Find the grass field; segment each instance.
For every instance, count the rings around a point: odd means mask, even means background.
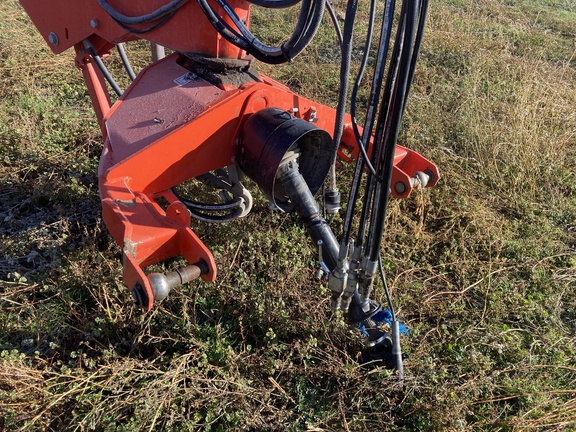
[[[296,218],[271,211],[260,195],[250,216],[238,222],[215,226],[193,221],[193,228],[216,256],[220,276],[214,284],[194,283],[176,290],[150,313],[140,314],[121,278],[120,252],[102,224],[96,174],[102,143],[80,72],[74,68],[72,52],[53,56],[16,1],[0,1],[0,430],[96,431],[279,430],[300,431],[427,430],[576,430],[576,4],[569,0],[440,0],[432,2],[424,43],[399,141],[437,163],[443,176],[439,185],[391,205],[382,253],[397,309],[412,334],[402,340],[407,354],[404,389],[387,369],[363,370],[356,361],[363,344],[358,333],[329,311],[328,290],[314,279],[317,256]],[[306,96],[331,104],[337,99],[339,59],[327,19],[316,44],[288,66],[259,68]],[[253,27],[263,35],[284,34],[290,20],[269,11],[254,11]],[[127,46],[137,69],[145,65],[142,43]],[[340,187],[346,189],[347,168],[343,170]],[[360,35],[354,49],[361,54],[363,41]],[[119,60],[111,57],[112,69],[119,71]],[[380,285],[375,297],[385,299]]]

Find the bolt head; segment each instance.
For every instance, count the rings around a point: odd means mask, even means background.
[[[53,32],[51,32],[48,37],[49,42],[55,46],[58,46],[59,42],[58,36]]]
[[[405,184],[402,182],[397,182],[394,186],[395,191],[399,194],[401,195],[405,193],[407,189]]]
[[[99,21],[96,19],[92,19],[91,21],[90,19],[90,24],[92,28],[98,28],[99,24]]]

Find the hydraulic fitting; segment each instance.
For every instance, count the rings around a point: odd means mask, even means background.
[[[358,288],[360,296],[361,302],[365,302],[369,300],[372,291],[374,278],[377,268],[378,262],[370,260],[365,258],[362,263],[360,270],[358,272]]]
[[[342,242],[340,245],[337,263],[336,265],[330,274],[328,284],[329,288],[332,292],[331,307],[334,311],[341,309],[342,296],[347,283],[349,265],[347,257],[348,253],[348,246]],[[347,304],[349,305],[349,300]]]
[[[341,196],[340,192],[336,189],[327,188],[324,192],[324,203],[327,214],[333,215],[337,214],[341,208]]]
[[[351,240],[349,265],[348,274],[340,306],[343,311],[347,312],[350,306],[351,301],[358,288],[358,273],[359,263],[362,251],[362,247],[354,248],[354,242],[355,241]]]

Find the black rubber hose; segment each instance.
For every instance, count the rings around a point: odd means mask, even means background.
[[[351,99],[351,111],[353,131],[357,140],[368,144],[374,124],[376,110],[380,99],[381,85],[383,79],[385,63],[388,54],[395,4],[395,0],[390,0],[386,2],[382,24],[379,49],[374,74],[374,78],[365,121],[363,136],[361,137],[355,120],[356,114],[356,103],[357,93],[361,76],[359,75],[352,92]],[[372,175],[377,176],[376,169],[371,162],[365,151],[365,146],[358,146],[368,169]]]
[[[330,270],[336,267],[339,249],[339,246],[335,236],[325,219],[320,215],[318,205],[305,180],[298,170],[298,164],[292,161],[292,167],[281,167],[277,179],[281,184],[285,193],[289,198],[297,213],[300,217],[313,241],[317,244],[318,240],[322,240],[322,252],[324,261]]]
[[[364,51],[359,70],[352,90],[350,102],[350,113],[352,122],[352,126],[360,153],[358,161],[361,165],[365,163],[369,171],[376,176],[376,171],[370,162],[365,149],[366,145],[369,141],[372,125],[370,125],[368,131],[364,133],[364,137],[360,136],[356,119],[356,104],[358,91],[361,83],[368,60],[371,47],[373,29],[375,14],[376,4],[375,0],[372,0],[370,5],[369,20]],[[376,102],[378,98],[371,94],[368,111],[369,111]],[[383,73],[383,66],[381,71],[377,71],[379,65],[378,62],[380,57],[378,52],[378,58],[374,74],[375,77]],[[385,11],[383,22],[388,18]],[[367,114],[366,119],[370,118]]]
[[[239,33],[231,31],[228,25],[224,25],[224,23],[218,16],[215,12],[208,4],[206,0],[197,0],[200,7],[202,11],[210,23],[220,35],[226,39],[227,41],[244,50],[250,52],[250,45]],[[255,55],[256,59],[258,57]]]
[[[136,17],[130,17],[122,14],[110,6],[106,0],[97,0],[98,4],[115,20],[126,25],[136,25],[149,23],[157,20],[165,16],[174,12],[189,0],[173,0],[169,3],[152,12],[151,13]]]
[[[158,21],[146,28],[135,28],[116,20],[115,21],[118,25],[127,31],[134,34],[145,34],[150,32],[160,27],[170,20],[174,13],[170,13],[162,18],[162,19]]]
[[[305,8],[301,11],[296,31],[294,31],[289,40],[279,47],[269,47],[263,44],[255,37],[249,31],[230,7],[224,0],[217,0],[217,2],[231,19],[242,35],[230,29],[215,12],[206,0],[198,0],[201,9],[215,29],[228,41],[251,54],[259,60],[269,64],[279,64],[287,62],[291,60],[299,54],[311,41],[318,30],[321,23],[325,5],[324,0],[315,0],[310,11]]]
[[[401,52],[404,24],[403,18],[405,13],[406,3],[404,1],[400,15],[400,22],[396,33],[397,35],[395,40],[390,62],[383,94],[380,105],[375,129],[374,146],[372,158],[373,165],[377,165],[382,158],[382,153],[385,142],[385,131],[387,123],[390,121],[389,115],[390,115],[389,109],[394,86],[399,75],[398,71],[399,65],[399,57]],[[364,206],[370,207],[369,200],[371,200],[371,204],[372,212],[370,216],[370,227],[367,231],[365,242],[365,254],[372,246],[373,240],[376,234],[373,228],[376,224],[377,210],[380,201],[382,182],[382,164],[377,167],[380,170],[378,176],[381,180],[377,183],[369,181],[366,187],[366,193],[364,197]]]
[[[351,104],[351,113],[359,147],[361,147],[361,155],[359,155],[356,166],[348,202],[347,211],[343,225],[343,244],[349,243],[352,220],[354,214],[364,165],[364,161],[369,161],[369,158],[365,151],[364,145],[370,141],[371,134],[374,122],[381,90],[389,47],[390,37],[395,5],[395,0],[387,0],[385,8],[380,36],[380,40],[374,70],[371,89],[364,127],[363,136],[360,138],[354,119],[355,114],[356,94],[361,77],[359,73],[353,90]],[[357,247],[362,246],[367,217],[369,209],[369,200],[366,200],[362,209],[361,223],[357,240]],[[367,50],[364,55],[367,59]]]
[[[344,25],[342,54],[340,70],[340,87],[336,112],[333,139],[332,165],[335,162],[337,150],[338,150],[342,136],[348,91],[348,82],[350,71],[353,36],[354,25],[358,4],[358,0],[349,0],[347,5],[346,14],[346,20]]]
[[[294,6],[303,0],[247,0],[248,2],[257,6],[273,9],[277,9],[288,8]]]
[[[298,43],[294,45],[293,49],[296,54],[294,56],[298,54],[310,43],[317,32],[321,24],[325,9],[325,0],[315,0],[315,6],[311,14],[310,21],[305,33]]]
[[[311,0],[303,0],[299,15],[296,24],[292,33],[290,37],[279,49],[281,53],[288,52],[298,43],[310,25],[310,21],[311,17],[314,12],[319,13],[313,6],[317,6],[319,4],[317,0],[312,4]]]
[[[125,69],[131,80],[132,81],[136,80],[135,79],[136,75],[130,63],[125,51],[124,47],[125,46],[121,43],[116,46],[120,57]]]
[[[429,0],[421,0],[418,27],[416,37],[414,44],[414,51],[412,57],[409,74],[407,91],[405,96],[403,112],[405,108],[405,104],[408,98],[409,93],[413,79],[417,61],[419,56],[420,49],[425,26],[426,19],[428,10]]]
[[[387,119],[384,140],[384,150],[382,162],[382,174],[384,181],[380,186],[381,197],[377,197],[377,209],[376,224],[371,227],[374,235],[374,241],[370,250],[370,261],[376,261],[379,255],[388,203],[395,149],[405,103],[404,99],[407,91],[409,72],[412,57],[416,23],[418,11],[411,2],[406,2],[406,12],[402,14],[404,23],[403,41],[400,56],[400,63],[392,97],[391,96],[390,114]]]
[[[107,81],[110,85],[114,91],[119,97],[122,96],[123,92],[115,81],[102,61],[100,57],[89,40],[85,39],[83,43],[88,52],[91,56]]]
[[[330,2],[326,0],[325,3],[326,10],[328,11],[329,15],[334,27],[338,41],[340,49],[342,52],[343,42],[343,37],[341,29],[335,12]]]
[[[240,198],[239,198],[231,202],[218,204],[209,204],[193,201],[185,198],[178,194],[176,187],[172,187],[172,191],[177,198],[181,202],[186,206],[190,213],[194,218],[208,222],[214,223],[231,221],[240,217],[244,210],[242,206],[245,202]]]
[[[288,60],[279,57],[277,58],[261,54],[259,51],[253,49],[249,41],[246,40],[243,36],[233,29],[218,16],[206,0],[197,0],[198,3],[202,11],[210,23],[221,36],[229,42],[252,55],[259,60],[269,64],[280,64]]]
[[[295,30],[289,39],[281,46],[282,56],[289,61],[293,59],[305,49],[313,39],[321,24],[325,8],[325,0],[313,0],[313,4],[309,8],[306,19],[298,20],[304,22],[298,27],[302,27],[302,30]],[[302,18],[305,16],[301,11]],[[307,13],[305,9],[303,13]]]
[[[395,1],[391,0],[386,2],[380,37],[380,43],[377,55],[377,59],[374,72],[370,98],[365,121],[362,142],[368,143],[370,139],[376,116],[383,80],[386,61],[388,54],[390,38],[395,6]],[[373,205],[372,199],[376,183],[380,180],[378,176],[369,173],[366,184],[357,237],[357,246],[360,247],[364,245],[364,239],[369,216]],[[381,144],[377,136],[373,143],[371,162],[375,165],[381,148]],[[368,155],[363,156],[368,161]]]

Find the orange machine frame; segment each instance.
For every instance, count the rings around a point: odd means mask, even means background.
[[[138,38],[115,23],[94,0],[20,0],[54,53],[58,53],[73,46],[77,52],[76,63],[82,71],[104,137],[104,146],[98,173],[104,220],[112,236],[122,248],[124,281],[131,290],[138,286],[148,299],[144,305],[148,310],[154,306],[154,296],[150,282],[143,270],[148,266],[173,256],[182,256],[191,264],[203,261],[207,268],[201,278],[212,282],[216,277],[216,266],[212,254],[190,227],[190,213],[171,191],[172,187],[204,173],[234,164],[242,126],[251,115],[267,107],[281,108],[304,120],[314,120],[319,128],[331,132],[334,128],[335,110],[291,92],[286,86],[262,75],[239,85],[215,85],[186,69],[186,53],[192,52],[215,58],[242,59],[246,53],[221,38],[202,16],[195,1],[186,3],[168,24],[145,35],[147,39],[179,51],[145,68],[113,105],[103,76],[82,41],[88,40],[99,55],[105,56],[116,43]],[[430,187],[438,181],[438,171],[435,165],[414,151],[398,146],[395,156],[392,184],[401,183],[406,187],[401,194],[392,187],[392,194],[400,199],[409,196],[412,189],[411,179],[419,171],[432,173]],[[116,0],[114,4],[123,14],[136,15],[161,6],[164,0],[133,2]],[[340,147],[355,158],[359,150],[349,122],[345,127]],[[241,0],[231,3],[237,14],[245,20],[249,21],[249,4]],[[167,199],[169,204],[165,210],[155,201],[160,197]]]

